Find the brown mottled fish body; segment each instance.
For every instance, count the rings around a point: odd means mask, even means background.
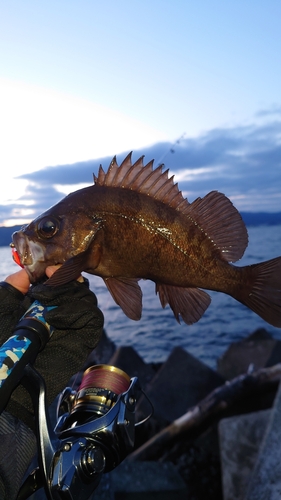
[[[226,271],[237,278],[237,272],[232,273],[232,268],[222,260],[216,258],[216,249],[205,233],[198,228],[189,218],[155,200],[148,198],[141,194],[131,191],[124,192],[122,188],[113,188],[95,187],[95,218],[102,220],[102,231],[98,232],[90,248],[99,244],[103,247],[97,267],[91,261],[93,255],[90,251],[87,263],[90,269],[95,269],[94,274],[104,277],[119,276],[135,278],[137,269],[137,277],[151,280],[166,284],[184,287],[202,287],[211,289],[214,285],[214,280],[218,281],[217,288],[220,292],[224,285],[220,282]],[[188,273],[182,273],[188,261]],[[197,258],[200,250],[200,259]]]
[[[231,264],[241,258],[248,243],[247,232],[241,217],[228,198],[217,192],[212,192],[190,204],[183,196],[166,172],[162,172],[162,167],[153,170],[151,162],[143,167],[142,158],[132,165],[130,154],[119,167],[114,158],[107,173],[101,169],[94,185],[72,193],[13,236],[13,241],[32,280],[36,281],[43,276],[48,264],[64,264],[47,283],[54,286],[73,279],[83,271],[102,277],[116,302],[131,319],[139,319],[141,315],[141,292],[138,279],[149,279],[155,282],[162,306],[170,305],[177,319],[181,317],[188,325],[200,319],[210,302],[210,296],[201,288],[222,292],[230,295],[249,307],[271,324],[281,326],[281,257],[254,266],[238,267]]]

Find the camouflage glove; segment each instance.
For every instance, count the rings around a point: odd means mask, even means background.
[[[96,346],[101,336],[104,322],[103,315],[97,306],[96,296],[89,290],[88,279],[83,283],[74,281],[59,287],[52,287],[41,284],[32,287],[28,293],[31,302],[38,300],[43,306],[58,306],[45,314],[45,320],[55,328],[51,338],[44,349],[37,356],[34,366],[43,377],[46,382],[48,403],[49,405],[56,396],[67,384],[72,375],[81,369],[88,355]],[[30,396],[21,384],[13,393],[6,410],[26,423],[29,427],[33,429],[33,408]],[[10,321],[10,326],[14,325],[15,316],[18,320],[19,309],[22,313],[22,302],[17,308],[16,313]],[[8,320],[6,314],[3,315],[6,329]],[[21,292],[13,294],[15,302],[15,296]],[[1,315],[0,317],[0,330],[1,328]]]

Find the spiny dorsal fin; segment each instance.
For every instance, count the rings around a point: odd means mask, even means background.
[[[119,167],[115,157],[113,158],[106,173],[105,173],[101,165],[99,169],[98,176],[94,176],[94,181],[96,185],[103,186],[128,189],[133,190],[152,197],[168,205],[173,208],[181,211],[189,206],[189,202],[185,199],[179,190],[178,185],[174,183],[174,177],[168,177],[168,170],[163,171],[163,165],[159,165],[156,169],[153,170],[153,160],[145,165],[143,163],[143,155],[133,165],[131,159],[133,153],[129,153]]]

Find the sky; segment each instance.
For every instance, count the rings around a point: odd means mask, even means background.
[[[134,159],[145,153],[147,161],[155,157],[155,164],[165,162],[189,201],[214,189],[224,192],[241,211],[281,211],[281,34],[280,26],[281,3],[276,0],[219,1],[159,0],[125,1],[66,0],[52,1],[12,0],[1,3],[0,28],[0,226],[27,223],[69,192],[92,182],[92,173],[96,172],[100,162],[106,167],[114,154],[121,162],[127,152],[134,150]]]

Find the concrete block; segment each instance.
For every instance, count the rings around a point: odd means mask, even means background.
[[[155,371],[150,364],[146,364],[136,351],[132,347],[128,346],[120,346],[122,347],[117,347],[116,351],[110,359],[108,364],[119,368],[126,372],[130,377],[138,377],[141,387],[145,388],[146,386],[155,375]]]
[[[114,492],[110,475],[110,473],[106,473],[105,475],[104,473],[99,484],[92,495],[88,500],[115,500]]]
[[[267,428],[259,452],[255,467],[248,486],[248,490],[244,500],[280,500],[281,496],[281,410],[281,384],[279,384],[279,388],[277,392],[274,404],[270,416]]]
[[[243,500],[245,495],[247,486],[258,456],[260,446],[268,424],[271,410],[265,410],[257,412],[223,419],[218,424],[220,449],[223,496],[224,500]]]
[[[183,480],[172,463],[168,462],[161,463],[157,462],[134,462],[130,463],[125,461],[110,473],[115,500],[186,500],[187,496],[186,486]]]
[[[96,348],[92,350],[83,366],[80,371],[72,376],[68,384],[67,384],[75,390],[77,390],[81,382],[84,372],[88,367],[99,364],[108,364],[109,361],[116,349],[115,343],[111,341],[104,330],[103,330],[101,338]]]
[[[271,366],[281,361],[281,341],[275,339],[264,329],[259,329],[246,338],[241,341],[233,343],[230,346],[223,355],[217,360],[217,370],[226,380],[230,380],[242,374],[247,373],[249,366],[255,370],[269,366]]]
[[[147,387],[145,392],[151,401],[154,407],[154,418],[159,418],[167,422],[171,422],[184,414],[188,409],[196,404],[214,389],[224,383],[224,379],[213,370],[180,347],[175,347],[166,361],[157,372],[155,376]],[[137,407],[138,412],[146,414],[147,405],[143,397]]]

